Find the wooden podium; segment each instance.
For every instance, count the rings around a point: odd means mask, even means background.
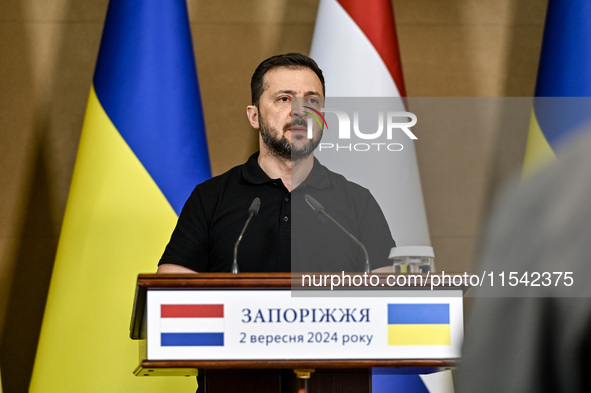
[[[371,368],[384,367],[394,373],[429,373],[454,367],[459,357],[463,331],[462,288],[441,282],[432,290],[429,275],[415,275],[414,281],[406,275],[366,275],[341,273],[330,276],[326,274],[250,273],[203,273],[199,274],[143,274],[138,276],[130,333],[132,339],[139,340],[140,362],[135,372],[135,376],[176,375],[197,375],[208,393],[257,392],[282,393],[303,391],[325,393],[371,393]]]

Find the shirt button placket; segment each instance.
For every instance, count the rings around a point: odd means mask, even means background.
[[[290,220],[290,208],[289,204],[290,200],[290,195],[288,194],[283,198],[282,209],[282,216],[281,220],[285,223],[288,223]]]

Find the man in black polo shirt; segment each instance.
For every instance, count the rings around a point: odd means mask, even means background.
[[[312,138],[307,137],[307,116],[297,105],[321,106],[325,95],[322,71],[312,59],[300,54],[287,54],[272,57],[262,62],[256,69],[251,81],[252,105],[247,106],[247,115],[252,127],[259,130],[259,152],[252,155],[247,162],[197,186],[183,208],[177,225],[159,263],[158,273],[177,272],[219,272],[230,271],[233,258],[234,245],[247,218],[249,207],[255,198],[260,198],[261,203],[258,215],[252,220],[242,240],[238,255],[239,271],[244,272],[274,272],[297,271],[320,272],[362,272],[366,266],[363,250],[332,222],[312,210],[305,201],[304,195],[309,194],[325,206],[326,211],[366,246],[373,269],[390,266],[387,257],[391,247],[395,246],[387,223],[379,206],[368,190],[327,169],[314,158],[313,153],[322,136],[322,128],[316,127]]]

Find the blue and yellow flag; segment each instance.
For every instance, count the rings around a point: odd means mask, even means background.
[[[138,343],[129,339],[129,327],[137,273],[154,272],[183,205],[195,185],[211,176],[188,15],[185,0],[134,1],[128,0],[112,0],[109,6],[81,138],[52,277],[30,389],[31,392],[148,392],[195,391],[195,378],[137,378],[132,373],[138,362]]]
[[[450,315],[449,304],[439,303],[433,304],[429,303],[411,304],[403,303],[405,304],[388,304],[388,345],[451,345]]]
[[[556,149],[561,145],[583,131],[591,119],[590,101],[591,93],[591,22],[591,3],[585,0],[549,0],[537,80],[533,111],[529,131],[524,164],[524,176],[556,158]]]

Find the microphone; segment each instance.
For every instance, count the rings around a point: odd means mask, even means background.
[[[371,267],[367,250],[365,246],[352,234],[339,223],[331,216],[326,212],[324,206],[321,204],[314,198],[308,194],[304,195],[305,200],[312,209],[319,214],[323,215],[329,219],[346,234],[357,244],[360,246],[364,253],[365,257],[365,273],[370,273]]]
[[[260,208],[261,201],[259,197],[256,197],[252,202],[248,210],[249,216],[235,244],[234,249],[233,260],[231,268],[231,273],[236,274],[239,272],[237,260],[238,248],[239,244],[241,241],[244,233],[252,218],[257,215]]]

